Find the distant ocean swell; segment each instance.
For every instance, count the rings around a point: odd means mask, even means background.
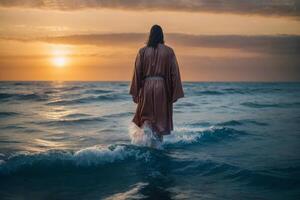
[[[7,102],[12,101],[17,102],[30,101],[45,102],[45,105],[54,106],[63,106],[85,104],[100,102],[117,102],[126,100],[130,100],[130,96],[128,94],[128,85],[120,83],[118,85],[122,87],[118,89],[111,88],[113,89],[102,88],[92,89],[93,83],[82,86],[65,86],[49,89],[47,86],[47,82],[43,83],[25,83],[15,83],[13,84],[21,88],[13,93],[9,92],[4,92],[0,93],[0,102]],[[191,83],[187,83],[185,89],[186,96],[193,97],[201,96],[202,97],[232,95],[254,95],[271,94],[273,93],[285,95],[287,93],[292,94],[297,92],[289,88],[284,88],[276,87],[276,84],[267,84],[262,87],[258,84],[253,83],[246,86],[242,84],[228,84],[222,87],[209,87],[205,85],[200,88]],[[240,102],[240,105],[250,108],[272,108],[274,107],[281,108],[300,107],[300,101],[291,102],[265,103],[253,101]],[[39,89],[39,92],[23,93],[26,88],[32,85],[35,86]],[[179,107],[192,106],[196,106],[200,104],[189,102],[183,102],[185,101],[177,103]],[[58,99],[56,95],[60,95]],[[201,102],[202,106],[205,102]],[[1,86],[5,89],[7,87]]]
[[[14,112],[0,112],[0,118],[5,118],[15,116],[19,114],[15,112]]]
[[[40,101],[44,101],[48,99],[48,96],[44,94],[38,94],[32,93],[26,94],[10,93],[0,93],[0,99],[1,101],[16,100],[31,100]]]
[[[77,98],[72,100],[65,100],[53,101],[46,104],[48,105],[72,105],[89,103],[103,101],[118,101],[130,98],[126,95],[120,94],[116,94],[112,93],[114,94],[109,94],[94,96],[85,97],[81,98]]]
[[[85,118],[71,119],[55,120],[49,121],[51,120],[46,121],[34,122],[31,123],[39,125],[56,126],[65,126],[74,125],[72,126],[80,125],[89,124],[87,123],[104,122],[105,120],[105,118],[101,117],[88,117],[90,118]]]
[[[89,116],[91,115],[77,113],[71,114],[64,116],[64,119],[54,120],[40,121],[32,122],[32,124],[48,126],[50,127],[53,126],[81,126],[81,125],[97,123],[106,122],[111,118],[127,117],[132,115],[135,113],[131,112],[125,112],[121,113],[118,113],[105,115],[97,117]],[[1,118],[1,114],[0,116]]]
[[[110,93],[104,93],[101,95],[96,96],[94,95],[86,97],[78,98],[71,100],[62,100],[50,102],[49,101],[48,105],[68,105],[82,103],[89,103],[95,101],[114,101],[123,100],[129,97],[128,96],[128,95],[114,93],[108,94]],[[38,94],[34,93],[26,94],[20,94],[4,93],[0,93],[0,101],[22,100],[24,101],[28,100],[29,101],[46,101],[51,100],[51,96],[50,96],[46,94]]]
[[[246,103],[241,103],[241,105],[252,108],[275,108],[273,107],[278,108],[287,108],[300,107],[300,102],[284,103],[279,103],[275,104],[273,103],[265,104],[253,102],[244,102]]]
[[[228,95],[239,94],[243,95],[250,94],[258,94],[271,93],[275,92],[277,93],[286,92],[286,91],[280,88],[267,88],[261,87],[263,88],[256,87],[258,88],[246,87],[241,87],[243,88],[237,87],[230,87],[230,84],[228,87],[211,89],[207,89],[203,88],[201,89],[193,87],[188,87],[186,90],[187,93],[190,94],[197,96],[210,95]]]

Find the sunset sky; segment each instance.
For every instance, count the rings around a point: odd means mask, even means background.
[[[139,48],[145,45],[148,33],[153,24],[160,24],[164,30],[166,44],[174,49],[178,59],[183,81],[300,81],[300,2],[296,0],[263,0],[259,1],[245,0],[171,0],[167,1],[161,0],[142,1],[134,0],[0,0],[0,80],[83,80],[87,81],[102,80],[131,80],[134,61]]]

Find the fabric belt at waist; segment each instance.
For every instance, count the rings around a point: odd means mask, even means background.
[[[164,77],[160,76],[148,76],[144,79],[147,80],[164,80]]]

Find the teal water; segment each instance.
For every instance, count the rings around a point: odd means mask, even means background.
[[[158,150],[132,145],[128,133],[128,126],[133,116],[136,107],[128,94],[129,82],[0,82],[0,199],[273,199],[300,199],[300,83],[202,83],[184,82],[185,97],[174,104],[174,119],[175,131],[169,136],[165,137],[162,150]]]

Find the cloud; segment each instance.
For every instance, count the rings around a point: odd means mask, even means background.
[[[300,55],[300,35],[253,35],[249,36],[241,35],[195,35],[176,33],[170,33],[165,35],[166,43],[177,46],[207,48],[215,48],[236,49],[248,52],[255,52],[269,54]],[[78,35],[74,35],[55,37],[37,38],[36,40],[51,43],[64,44],[85,45],[108,46],[132,46],[136,47],[146,42],[147,37],[147,33],[113,33],[109,34],[100,34]]]
[[[296,0],[150,0],[89,0],[20,0],[0,0],[0,6],[5,7],[23,7],[44,9],[67,10],[75,10],[91,8],[95,9],[106,8],[132,10],[162,10],[175,11],[198,12],[230,13],[239,14],[249,14],[268,15],[289,16],[300,17],[300,2]]]
[[[52,37],[38,38],[36,39],[39,40],[51,43],[75,44],[84,45],[110,46],[121,45],[133,45],[141,43],[144,41],[147,35],[144,33],[109,33],[107,34],[96,34],[74,35],[56,37]]]
[[[24,54],[10,55],[0,54],[0,60],[6,60],[4,59],[11,60],[17,60],[21,59],[24,60],[41,59],[47,59],[55,57],[51,54],[34,54],[28,55]],[[63,56],[75,58],[76,57],[107,57],[109,58],[114,55],[110,54],[104,54],[94,53],[88,54],[84,53],[86,54],[67,54]]]
[[[174,34],[169,38],[176,44],[195,47],[218,48],[227,48],[245,50],[243,51],[257,52],[273,54],[300,54],[300,36],[296,35],[253,35],[249,36],[241,35],[194,35],[178,34]]]
[[[189,80],[216,81],[300,81],[300,59],[293,59],[289,56],[276,56],[271,58],[267,57],[246,58],[236,57],[232,58],[216,57],[188,56],[183,56],[179,61],[183,77],[183,78],[188,77]]]

